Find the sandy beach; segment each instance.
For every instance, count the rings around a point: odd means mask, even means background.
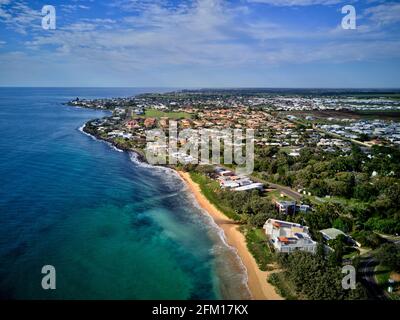
[[[178,173],[185,182],[195,197],[200,206],[213,218],[216,223],[224,232],[228,244],[237,249],[239,257],[240,257],[247,270],[248,280],[248,285],[253,299],[258,300],[282,300],[282,297],[277,294],[273,286],[269,284],[266,280],[270,273],[265,271],[260,270],[254,258],[248,250],[247,247],[244,235],[238,230],[238,224],[227,217],[211,203],[209,201],[202,193],[198,184],[193,181],[188,173],[180,171]]]

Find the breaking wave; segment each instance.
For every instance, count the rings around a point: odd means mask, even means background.
[[[82,133],[96,141],[99,141],[107,144],[108,145],[113,149],[118,152],[124,152],[123,150],[119,149],[111,143],[110,142],[99,139],[92,135],[84,131],[86,124],[85,124],[80,127],[79,128],[78,130]]]
[[[147,168],[151,174],[158,175],[163,182],[169,187],[175,187],[179,186],[179,190],[171,194],[174,196],[179,192],[184,192],[189,202],[196,210],[202,214],[201,222],[206,224],[206,225],[211,231],[211,233],[217,236],[217,241],[215,241],[213,247],[209,250],[215,257],[220,258],[226,256],[227,253],[234,257],[234,264],[240,268],[239,274],[234,274],[239,279],[234,279],[240,282],[242,286],[246,289],[248,297],[251,297],[250,291],[248,285],[248,279],[247,270],[240,257],[236,248],[228,244],[224,231],[215,222],[208,212],[200,206],[192,192],[190,192],[186,184],[176,171],[170,168],[166,167],[152,165],[145,162],[141,161],[139,155],[133,151],[129,153],[131,160],[134,164],[143,168]],[[220,274],[224,274],[225,269]]]

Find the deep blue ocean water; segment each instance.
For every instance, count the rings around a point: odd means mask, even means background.
[[[69,107],[61,104],[75,97],[87,98],[128,96],[157,89],[90,89],[0,88],[0,298],[13,299],[200,299],[249,298],[245,285],[243,269],[235,253],[225,245],[218,230],[207,216],[198,207],[180,179],[170,170],[143,165],[134,160],[133,155],[115,150],[105,143],[93,139],[78,130],[87,120],[107,116],[106,112]],[[41,286],[41,270],[44,265],[53,265],[56,269],[56,290],[43,290]]]

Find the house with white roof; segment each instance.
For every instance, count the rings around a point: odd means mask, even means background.
[[[232,189],[235,191],[242,191],[259,190],[263,190],[264,185],[261,183],[252,183],[250,184],[245,185]]]
[[[315,253],[317,248],[317,243],[311,237],[309,233],[308,227],[295,223],[273,219],[268,219],[263,227],[267,236],[269,237],[272,244],[277,252],[286,253],[290,253],[296,251],[304,251],[308,252]]]

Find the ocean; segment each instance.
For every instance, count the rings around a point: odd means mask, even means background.
[[[246,299],[250,297],[246,285],[245,270],[234,250],[226,244],[220,230],[198,205],[181,180],[172,170],[150,166],[137,161],[134,154],[119,151],[83,133],[79,129],[87,120],[107,116],[108,112],[69,107],[62,103],[77,97],[91,98],[130,96],[140,93],[161,90],[146,88],[0,88],[0,299]],[[41,285],[43,275],[41,271],[44,265],[53,265],[56,270],[56,290],[44,290]]]

